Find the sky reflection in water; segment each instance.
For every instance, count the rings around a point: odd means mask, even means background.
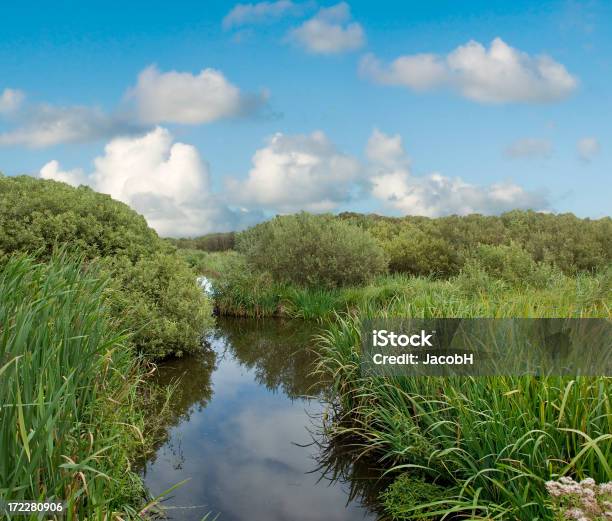
[[[161,381],[183,375],[174,403],[174,416],[169,427],[167,440],[146,465],[145,482],[154,496],[187,477],[192,479],[172,493],[172,498],[165,503],[173,520],[200,520],[206,512],[220,513],[219,521],[323,521],[373,519],[377,517],[354,501],[347,505],[349,485],[320,479],[320,473],[316,471],[318,450],[317,446],[300,447],[311,442],[312,416],[321,412],[321,406],[316,399],[306,400],[301,396],[318,394],[322,385],[309,375],[315,357],[306,349],[313,327],[296,322],[237,320],[219,320],[219,330],[209,338],[217,358],[211,355],[172,362],[162,369]]]

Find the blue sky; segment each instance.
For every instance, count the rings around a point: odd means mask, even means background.
[[[90,185],[135,207],[162,234],[185,235],[243,227],[266,216],[305,209],[312,211],[373,211],[386,214],[496,213],[517,207],[597,217],[610,214],[612,155],[611,116],[612,38],[612,3],[603,1],[505,2],[303,2],[285,0],[246,4],[227,2],[73,2],[3,6],[3,29],[0,35],[0,170],[11,176],[22,173]]]

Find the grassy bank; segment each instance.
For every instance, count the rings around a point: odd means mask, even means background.
[[[66,257],[54,257],[45,265],[25,256],[10,258],[0,273],[0,487],[0,497],[11,500],[28,499],[67,500],[66,519],[109,519],[114,515],[129,516],[135,514],[144,494],[140,478],[131,471],[130,460],[144,449],[144,411],[139,410],[138,389],[142,382],[143,370],[127,337],[114,324],[104,303],[104,288],[109,283],[94,270]]]
[[[609,316],[610,309],[611,272],[570,276],[555,272],[541,281],[510,281],[490,276],[479,270],[465,271],[456,276],[443,279],[396,274],[378,276],[366,285],[330,289],[302,287],[293,284],[276,282],[268,274],[251,270],[239,253],[233,251],[209,253],[190,250],[183,253],[198,272],[212,279],[215,287],[215,305],[220,315],[237,316],[266,317],[281,316],[314,320],[330,319],[337,313],[345,312],[360,315],[383,313],[389,316],[434,317],[558,317]]]
[[[604,482],[612,480],[612,382],[612,378],[494,377],[464,378],[453,377],[401,378],[362,377],[360,369],[361,330],[359,316],[337,317],[321,340],[322,354],[320,370],[334,377],[330,397],[333,414],[326,427],[330,439],[349,439],[352,446],[360,455],[366,455],[398,479],[382,497],[392,519],[438,519],[445,516],[476,519],[554,520],[544,482],[566,475]],[[477,316],[490,305],[484,302],[470,314]],[[567,315],[576,314],[575,307],[566,307]],[[464,305],[462,316],[469,316],[470,310]],[[579,314],[589,314],[594,310],[584,309]],[[494,317],[498,312],[493,307],[489,314]],[[385,315],[384,309],[375,314]]]

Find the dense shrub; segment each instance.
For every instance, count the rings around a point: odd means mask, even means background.
[[[171,355],[180,356],[185,352],[194,351],[199,345],[205,326],[212,323],[212,305],[209,299],[204,298],[202,290],[194,281],[194,273],[180,257],[174,254],[158,252],[150,256],[144,257],[132,264],[126,257],[106,258],[106,268],[111,277],[111,283],[107,291],[112,311],[128,329],[140,325],[134,332],[132,342],[141,351],[154,358],[163,358]]]
[[[274,283],[269,272],[265,271],[255,271],[248,265],[244,256],[235,252],[226,252],[224,257],[222,267],[219,272],[219,276],[215,278],[214,289],[215,302],[218,307],[220,314],[239,316],[252,316],[261,317],[278,315],[281,297],[278,285]]]
[[[154,230],[148,227],[144,218],[124,204],[84,186],[75,188],[63,183],[21,176],[17,177],[0,177],[0,262],[16,252],[29,252],[44,260],[48,259],[56,248],[63,247],[80,253],[85,260],[99,259],[113,281],[106,294],[111,306],[125,328],[136,331],[135,342],[142,352],[155,358],[199,349],[201,335],[212,322],[210,317],[211,305],[196,284],[194,273],[172,245],[158,237]]]
[[[124,204],[114,200],[110,196],[98,193],[85,186],[74,188],[64,183],[37,179],[27,176],[13,177],[0,177],[0,255],[16,252],[37,252],[42,256],[49,256],[56,245],[67,244],[84,254],[88,259],[105,256],[123,255],[134,261],[145,255],[150,254],[164,247],[154,230],[148,227],[144,218]]]
[[[200,251],[214,252],[225,251],[234,249],[235,243],[235,232],[226,232],[224,233],[214,233],[192,238],[187,238],[169,239],[173,244],[179,248],[183,249],[202,250]]]
[[[361,284],[386,270],[387,264],[384,252],[368,232],[328,215],[316,216],[304,213],[277,217],[267,222],[255,226],[240,234],[237,239],[237,249],[245,255],[249,265],[260,271],[269,271],[276,281],[289,282],[302,286],[335,287]]]
[[[515,243],[508,245],[502,245],[495,246],[485,245],[479,245],[474,252],[472,257],[482,268],[485,272],[495,278],[514,283],[519,282],[526,279],[535,268],[536,264],[531,255]]]
[[[446,277],[458,273],[462,262],[462,257],[451,244],[436,236],[429,235],[415,227],[409,227],[388,241],[384,242],[383,246],[389,257],[389,269],[393,272],[400,272],[415,275],[425,274]]]
[[[340,214],[340,219],[369,231],[391,255],[390,264],[391,270],[426,276],[443,274],[449,261],[450,274],[456,273],[457,268],[462,267],[462,259],[469,258],[479,245],[500,246],[509,246],[514,243],[527,252],[535,263],[543,262],[557,267],[567,275],[604,270],[612,263],[612,220],[609,216],[595,220],[578,218],[572,214],[547,214],[530,211],[515,210],[498,216],[469,215],[432,218],[413,216],[397,218],[349,213]],[[417,229],[434,244],[431,264],[423,260],[428,256],[411,253],[409,248],[403,246],[404,242],[411,247],[420,240]],[[448,252],[453,254],[447,259]]]

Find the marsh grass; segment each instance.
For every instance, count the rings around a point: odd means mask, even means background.
[[[609,316],[612,270],[604,271],[598,275],[584,274],[569,277],[557,272],[543,285],[533,285],[526,281],[513,283],[493,278],[480,271],[467,271],[448,279],[436,279],[432,277],[415,277],[403,274],[391,274],[377,277],[370,284],[332,289],[314,288],[302,288],[273,281],[269,274],[251,271],[241,256],[235,252],[205,253],[208,268],[200,268],[201,273],[212,275],[215,289],[215,302],[218,312],[223,315],[260,317],[279,316],[308,319],[327,319],[337,312],[358,313],[361,317],[373,314],[419,318],[450,317],[520,317],[543,316],[554,317]]]
[[[333,378],[329,398],[333,414],[326,426],[329,439],[350,436],[359,455],[372,458],[392,475],[400,476],[404,482],[423,482],[444,488],[445,493],[426,501],[413,501],[413,491],[401,496],[401,485],[393,488],[382,498],[395,519],[452,519],[456,517],[474,519],[553,519],[544,483],[565,474],[607,483],[612,477],[612,378],[498,377],[461,378],[455,377],[391,378],[363,377],[360,370],[361,322],[364,318],[389,316],[440,317],[609,317],[609,294],[605,290],[607,279],[605,274],[597,277],[585,276],[558,281],[554,287],[528,291],[493,282],[476,293],[466,294],[459,281],[432,281],[413,279],[383,307],[377,304],[361,307],[358,312],[337,314],[327,325],[325,333],[320,337],[321,357],[317,370]]]
[[[108,316],[103,301],[104,280],[99,278],[94,268],[60,254],[43,264],[25,256],[12,257],[0,270],[0,497],[7,499],[66,500],[65,519],[108,519],[135,516],[143,493],[141,479],[131,470],[130,459],[146,444],[143,436],[144,412],[137,409],[138,389],[143,373],[125,334],[118,331]]]

